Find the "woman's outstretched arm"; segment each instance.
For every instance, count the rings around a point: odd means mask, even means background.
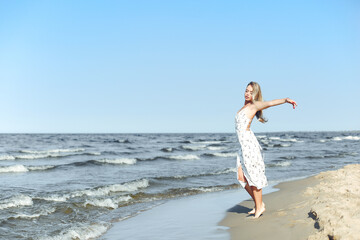
[[[282,104],[287,103],[288,103],[292,104],[294,109],[297,105],[295,101],[289,98],[284,98],[282,99],[275,99],[275,100],[260,102],[262,101],[255,101],[254,104],[258,111],[271,107]]]

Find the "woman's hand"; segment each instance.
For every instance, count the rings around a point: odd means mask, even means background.
[[[285,101],[287,103],[289,103],[293,105],[293,108],[294,110],[297,105],[297,103],[293,100],[289,98],[286,98]]]

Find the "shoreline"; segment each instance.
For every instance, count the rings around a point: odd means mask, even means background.
[[[263,195],[263,200],[266,205],[266,210],[260,218],[254,220],[253,215],[246,214],[253,208],[253,201],[249,200],[243,201],[227,210],[226,216],[219,223],[219,225],[229,227],[229,231],[231,239],[266,239],[270,240],[281,239],[291,239],[295,240],[300,239],[318,240],[325,239],[360,239],[360,234],[358,228],[360,221],[360,186],[357,185],[360,181],[360,164],[351,164],[334,171],[327,171],[302,179],[279,183],[273,187],[281,189],[279,191]]]
[[[240,188],[228,190],[181,197],[176,199],[172,199],[132,217],[126,219],[122,221],[113,223],[106,233],[98,238],[102,240],[110,240],[129,239],[133,240],[150,239],[164,240],[173,239],[231,239],[226,227],[218,225],[219,220],[224,217],[229,206],[236,202],[248,199],[248,193]],[[277,189],[272,188],[273,184],[263,191],[266,193],[277,191]],[[141,225],[141,231],[138,230]]]
[[[290,239],[294,240],[307,239],[311,240],[332,239],[360,239],[360,236],[356,228],[360,222],[360,199],[360,186],[355,185],[360,182],[360,176],[357,176],[360,171],[360,164],[349,164],[337,170],[322,172],[312,176],[271,184],[263,190],[263,200],[266,205],[266,210],[260,218],[254,220],[253,215],[246,214],[253,208],[253,202],[247,192],[242,188],[183,197],[171,200],[141,213],[135,216],[113,224],[106,233],[98,238],[102,240],[133,239],[221,239],[255,239],[266,239],[270,240],[281,239]],[[350,179],[354,180],[352,184],[344,185]],[[352,208],[356,208],[355,214],[351,214]],[[351,198],[355,205],[348,204]],[[346,194],[341,199],[340,193]],[[342,209],[335,213],[337,208]],[[136,230],[141,226],[141,231]]]

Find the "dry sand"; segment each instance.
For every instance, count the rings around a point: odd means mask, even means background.
[[[254,204],[252,200],[244,201],[228,210],[225,218],[218,224],[229,227],[231,238],[236,240],[247,239],[257,240],[258,239],[307,239],[311,240],[328,239],[360,239],[360,164],[354,164],[335,171],[323,172],[315,176],[303,179],[281,183],[275,186],[281,190],[263,196],[263,200],[266,205],[266,212],[258,219],[254,219],[253,216],[246,213],[252,209]]]

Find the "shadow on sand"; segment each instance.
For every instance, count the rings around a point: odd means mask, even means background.
[[[229,212],[240,213],[249,214],[247,213],[253,209],[249,207],[237,204],[238,205],[236,205],[226,211]],[[244,201],[245,205],[247,205],[251,204],[251,201]]]

